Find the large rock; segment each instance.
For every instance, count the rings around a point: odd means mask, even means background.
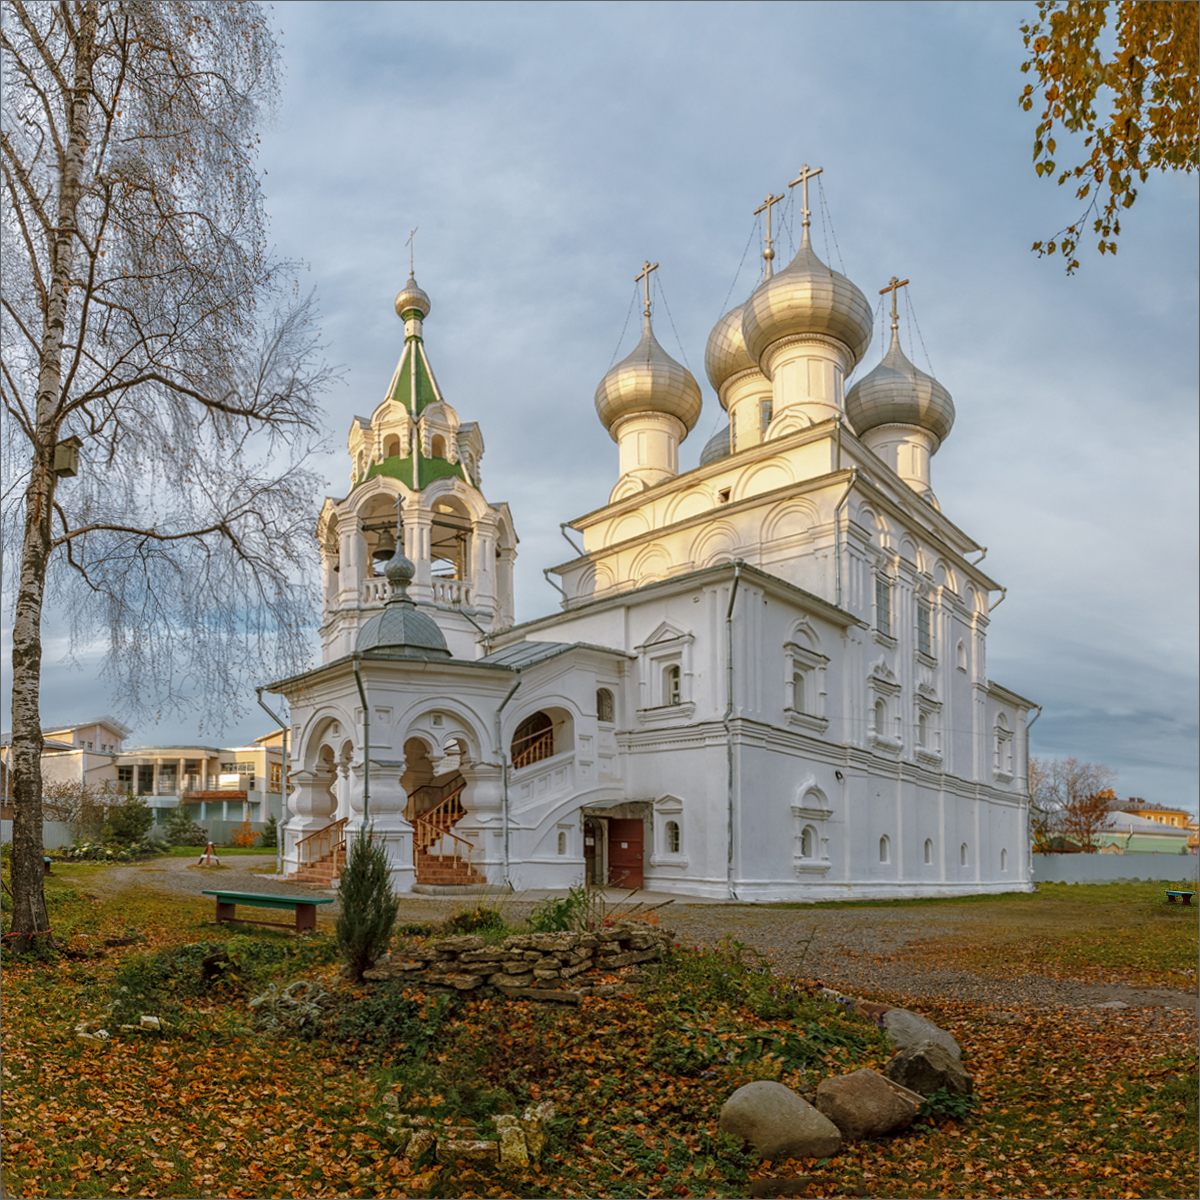
[[[837,1127],[812,1106],[785,1086],[773,1081],[758,1081],[743,1086],[733,1093],[723,1106],[719,1123],[724,1132],[747,1139],[768,1159],[829,1157],[838,1153],[842,1143],[842,1136]]]
[[[890,1079],[924,1096],[928,1096],[941,1088],[955,1095],[970,1095],[973,1091],[973,1080],[957,1058],[950,1054],[943,1045],[928,1040],[906,1049],[889,1061],[883,1072]]]
[[[816,1106],[840,1131],[847,1140],[855,1140],[880,1136],[910,1126],[917,1114],[917,1106],[897,1093],[881,1075],[869,1069],[860,1069],[846,1075],[823,1080],[816,1090]]]
[[[895,1047],[901,1051],[924,1042],[934,1042],[940,1044],[956,1059],[961,1059],[961,1049],[953,1037],[923,1016],[904,1009],[894,1008],[883,1014],[883,1025]]]

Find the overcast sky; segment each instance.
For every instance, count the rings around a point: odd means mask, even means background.
[[[306,262],[301,282],[317,289],[331,358],[346,367],[345,382],[327,401],[330,454],[320,465],[336,497],[348,489],[348,422],[380,402],[403,343],[391,302],[408,274],[407,234],[416,226],[416,277],[433,299],[425,343],[445,396],[465,421],[479,421],[486,443],[482,485],[490,502],[509,501],[519,533],[517,620],[551,612],[557,599],[541,570],[572,556],[557,524],[602,505],[617,475],[617,450],[594,416],[592,393],[619,348],[632,348],[638,319],[625,326],[635,275],[645,257],[661,264],[656,330],[665,349],[688,364],[705,391],[705,412],[680,454],[687,470],[723,415],[703,375],[704,342],[715,320],[755,285],[755,247],[738,270],[763,195],[784,190],[803,162],[819,166],[833,234],[814,216],[815,248],[873,299],[892,274],[907,277],[924,344],[905,348],[954,394],[958,423],[933,463],[933,484],[946,514],[989,550],[985,568],[1009,590],[988,631],[988,676],[1045,706],[1032,732],[1033,753],[1103,761],[1118,770],[1118,792],[1197,809],[1197,176],[1152,177],[1125,218],[1116,259],[1086,253],[1075,278],[1028,248],[1078,215],[1072,191],[1038,179],[1030,163],[1035,115],[1020,111],[1021,22],[1034,3],[445,4],[303,3],[275,5],[288,77],[280,115],[262,143],[267,201],[277,252]],[[42,708],[46,722],[122,710],[90,670],[64,666],[58,629],[48,629]],[[195,737],[195,726],[166,722],[136,729],[135,742]],[[230,743],[262,731],[254,717],[203,740]],[[884,348],[877,335],[859,372],[871,370]],[[778,264],[791,258],[784,231]]]

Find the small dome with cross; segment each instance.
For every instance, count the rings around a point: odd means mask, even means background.
[[[757,370],[758,366],[747,350],[742,328],[744,304],[739,304],[724,315],[712,329],[707,342],[705,356],[705,370],[710,383],[719,396],[724,384],[735,375],[746,370]]]
[[[868,374],[849,389],[845,401],[846,416],[858,436],[883,425],[910,425],[925,429],[935,437],[934,452],[949,434],[955,419],[955,408],[951,395],[936,379],[915,367],[904,354],[900,346],[897,330],[893,325],[891,345],[881,362]]]
[[[419,320],[424,320],[431,310],[431,302],[427,293],[418,285],[411,270],[410,275],[405,286],[397,296],[395,302],[395,311],[402,319],[406,319],[406,314],[415,310],[419,315]]]

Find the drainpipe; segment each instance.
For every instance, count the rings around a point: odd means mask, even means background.
[[[976,568],[985,559],[989,549],[986,546],[981,548],[980,556],[973,562],[968,564]]]
[[[1037,713],[1032,720],[1027,720],[1025,731],[1025,749],[1026,753],[1025,760],[1027,783],[1029,798],[1029,807],[1027,817],[1027,845],[1032,843],[1030,824],[1032,820],[1034,801],[1032,793],[1032,782],[1030,768],[1030,756],[1029,752],[1030,744],[1029,731],[1042,714],[1042,706],[1036,705]]]
[[[289,728],[265,703],[262,698],[263,687],[256,687],[258,705],[270,715],[283,732],[282,755],[283,774],[282,772],[281,821],[277,833],[277,875],[283,875],[283,827],[288,817],[287,803],[289,774]]]
[[[727,660],[726,674],[727,686],[727,703],[723,720],[726,736],[727,764],[727,890],[729,899],[736,899],[733,883],[734,855],[734,808],[735,804],[734,779],[734,758],[732,720],[734,709],[734,683],[732,615],[739,584],[743,561],[739,559],[734,562],[735,569],[733,582],[725,620]]]
[[[1002,603],[1006,597],[1006,588],[1002,587],[1000,590],[1001,594],[999,599],[994,604],[989,604],[988,613],[992,611]]]
[[[493,634],[484,629],[460,604],[451,606],[447,611],[455,612],[464,617],[478,630],[484,641],[485,657],[490,654],[490,644]]]
[[[502,805],[504,861],[504,883],[512,890],[510,875],[508,764],[508,757],[504,749],[501,729],[503,710],[522,682],[520,670],[517,670],[517,679],[497,709],[495,719],[495,740],[502,767]]]
[[[842,608],[842,577],[841,554],[840,521],[841,511],[858,479],[860,469],[855,466],[852,470],[845,492],[835,507],[834,517],[835,551],[835,607]]]
[[[570,598],[562,587],[551,578],[551,570],[545,567],[543,574],[547,582],[558,591],[563,598],[563,602],[567,602]]]
[[[369,766],[370,760],[369,709],[359,666],[360,658],[356,653],[351,661],[358,690],[363,707],[364,781],[363,804],[363,827],[369,826]]]
[[[562,535],[577,553],[579,556],[583,556],[587,553],[584,549],[578,546],[566,531],[569,526],[566,522],[560,523],[560,531]]]

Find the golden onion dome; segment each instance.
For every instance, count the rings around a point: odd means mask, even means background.
[[[844,402],[847,418],[860,437],[870,430],[884,425],[897,424],[916,426],[926,430],[935,437],[934,451],[951,431],[955,417],[955,408],[950,393],[934,378],[916,368],[907,358],[900,347],[897,330],[893,327],[891,344],[881,362],[868,374],[849,389]]]
[[[723,385],[736,374],[746,369],[757,369],[757,363],[748,352],[743,334],[743,313],[744,305],[740,304],[721,317],[712,330],[707,341],[705,356],[705,370],[710,383],[719,395]]]
[[[599,418],[611,435],[614,426],[621,418],[637,413],[661,413],[675,417],[684,425],[685,433],[693,428],[701,412],[702,400],[699,386],[690,371],[669,356],[657,341],[647,316],[642,336],[634,350],[606,373],[595,392],[595,405]]]
[[[862,291],[846,277],[823,263],[812,249],[808,231],[805,227],[800,247],[791,263],[759,286],[743,307],[743,335],[749,356],[760,365],[770,346],[789,336],[819,334],[834,338],[846,346],[852,358],[846,373],[861,360],[872,338],[873,312]]]
[[[428,295],[417,283],[411,271],[405,286],[397,296],[395,302],[395,311],[403,320],[407,313],[413,310],[417,311],[421,320],[427,317],[431,309],[431,303]]]
[[[700,456],[699,465],[703,466],[728,456],[732,453],[731,444],[731,429],[727,423],[715,433],[704,446]]]

